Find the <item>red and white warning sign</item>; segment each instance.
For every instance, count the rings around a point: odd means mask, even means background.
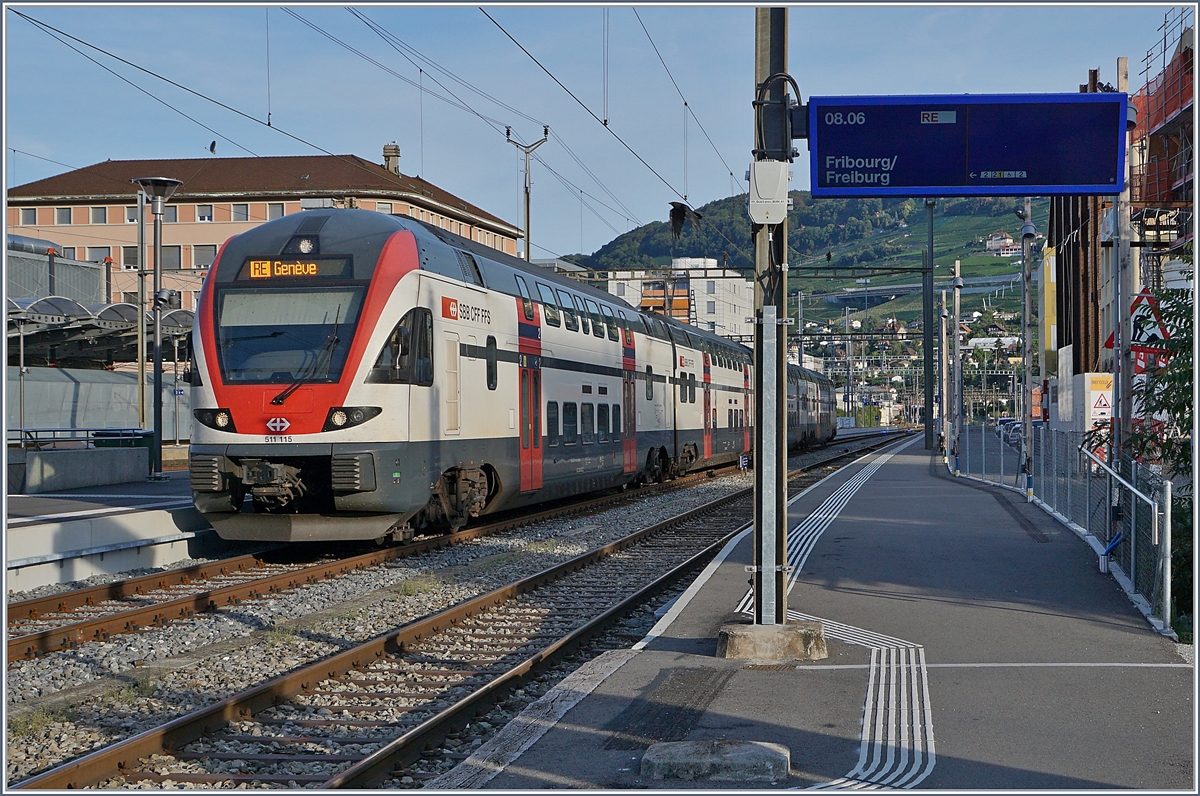
[[[1093,424],[1110,419],[1111,415],[1111,405],[1108,396],[1104,393],[1100,393],[1096,397],[1091,408],[1091,420]]]
[[[1163,342],[1170,337],[1158,309],[1157,301],[1150,293],[1148,289],[1144,288],[1133,300],[1130,309],[1130,338],[1127,345],[1131,351],[1142,354],[1155,354],[1162,355],[1167,352]],[[1110,334],[1105,344],[1105,348],[1112,349],[1114,345],[1114,335]],[[1146,357],[1142,357],[1143,363]]]

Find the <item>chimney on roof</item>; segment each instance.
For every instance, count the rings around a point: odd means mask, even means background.
[[[394,140],[392,143],[385,145],[383,149],[384,167],[396,175],[400,175],[399,161],[401,154],[400,148]]]

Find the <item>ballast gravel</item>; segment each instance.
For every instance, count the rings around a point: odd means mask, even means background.
[[[306,664],[570,558],[632,532],[753,484],[752,473],[739,473],[702,482],[687,489],[649,495],[620,507],[544,522],[353,573],[200,617],[47,655],[35,661],[15,661],[7,671],[8,751],[6,782],[12,784]],[[501,704],[494,717],[498,727],[514,714]],[[114,787],[137,787],[131,782],[113,783]],[[396,786],[420,786],[416,779]],[[10,595],[10,601],[31,595]]]

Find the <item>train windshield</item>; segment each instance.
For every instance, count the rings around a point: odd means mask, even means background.
[[[360,313],[365,285],[340,285],[279,289],[231,287],[222,289],[216,296],[216,319],[219,366],[225,383],[282,384],[318,382],[325,383],[336,382],[340,377]]]

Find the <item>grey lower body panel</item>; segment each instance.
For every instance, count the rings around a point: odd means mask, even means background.
[[[228,540],[251,540],[271,542],[320,542],[346,540],[368,540],[382,537],[402,516],[398,514],[358,515],[348,514],[274,514],[244,512],[240,513],[211,513],[204,515],[221,538]]]

